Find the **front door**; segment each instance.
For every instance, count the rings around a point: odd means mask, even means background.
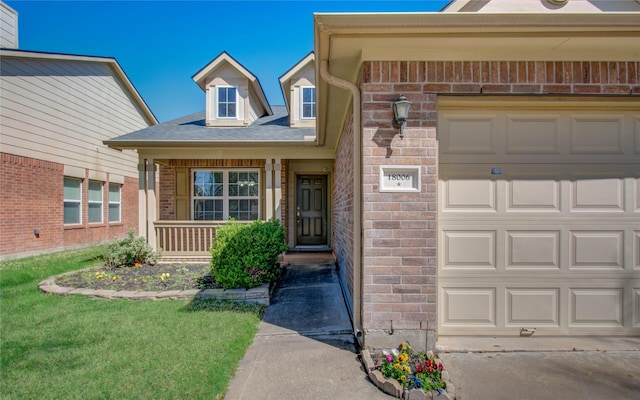
[[[296,237],[298,246],[313,245],[327,245],[327,176],[319,175],[299,175],[297,181]]]

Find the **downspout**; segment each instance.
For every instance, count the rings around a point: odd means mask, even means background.
[[[353,321],[356,338],[362,347],[364,341],[362,326],[362,291],[363,287],[362,276],[362,150],[361,119],[361,96],[359,88],[354,84],[330,74],[327,60],[320,60],[320,76],[330,85],[350,91],[352,95],[353,111],[353,116],[352,127],[354,135],[353,146],[353,165],[354,177],[353,202],[354,206],[353,227],[353,251],[354,289],[353,298],[354,304],[353,317]]]

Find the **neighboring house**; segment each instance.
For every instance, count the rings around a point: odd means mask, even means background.
[[[134,150],[120,151],[108,148],[102,141],[131,131],[157,124],[156,119],[114,58],[45,53],[2,48],[0,52],[0,232],[0,259],[7,259],[106,242],[117,236],[123,236],[129,228],[138,228],[138,157]],[[9,9],[4,3],[0,3],[2,10]]]
[[[0,48],[18,48],[18,13],[13,9],[3,2],[0,2]]]
[[[172,257],[205,255],[215,226],[226,219],[280,219],[287,230],[290,249],[333,249],[357,336],[367,347],[390,347],[408,339],[415,348],[434,348],[438,335],[519,335],[522,330],[536,329],[535,335],[640,335],[640,12],[638,1],[453,1],[442,13],[380,14],[315,14],[315,51],[281,77],[288,112],[265,104],[256,78],[224,52],[193,78],[208,93],[205,112],[106,141],[112,148],[137,149],[147,168],[147,192],[143,200],[150,243],[168,250]],[[391,107],[403,95],[412,103],[405,128],[400,133]],[[154,181],[156,165],[159,169],[159,183]],[[307,109],[315,102],[315,114]]]

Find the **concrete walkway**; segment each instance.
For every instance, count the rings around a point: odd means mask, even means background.
[[[350,323],[337,275],[332,263],[320,257],[312,258],[298,255],[287,259],[291,264],[275,292],[253,343],[240,363],[226,395],[225,400],[270,399],[337,400],[387,400],[394,399],[376,388],[368,379],[356,354]],[[549,338],[545,337],[441,337],[436,345],[454,386],[457,400],[524,400],[528,399],[581,400],[640,399],[640,337]]]
[[[335,269],[332,263],[318,261],[310,263],[292,261],[274,295],[271,303],[259,327],[259,331],[240,364],[225,396],[225,400],[237,400],[254,399],[258,400],[316,399],[387,400],[392,399],[369,382],[355,351],[354,339],[351,333],[351,325]]]

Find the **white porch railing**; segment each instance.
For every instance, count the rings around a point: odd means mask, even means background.
[[[203,221],[155,221],[156,241],[156,248],[162,250],[162,262],[206,262],[210,261],[211,257],[209,250],[215,237],[217,227],[222,226],[225,222]]]

